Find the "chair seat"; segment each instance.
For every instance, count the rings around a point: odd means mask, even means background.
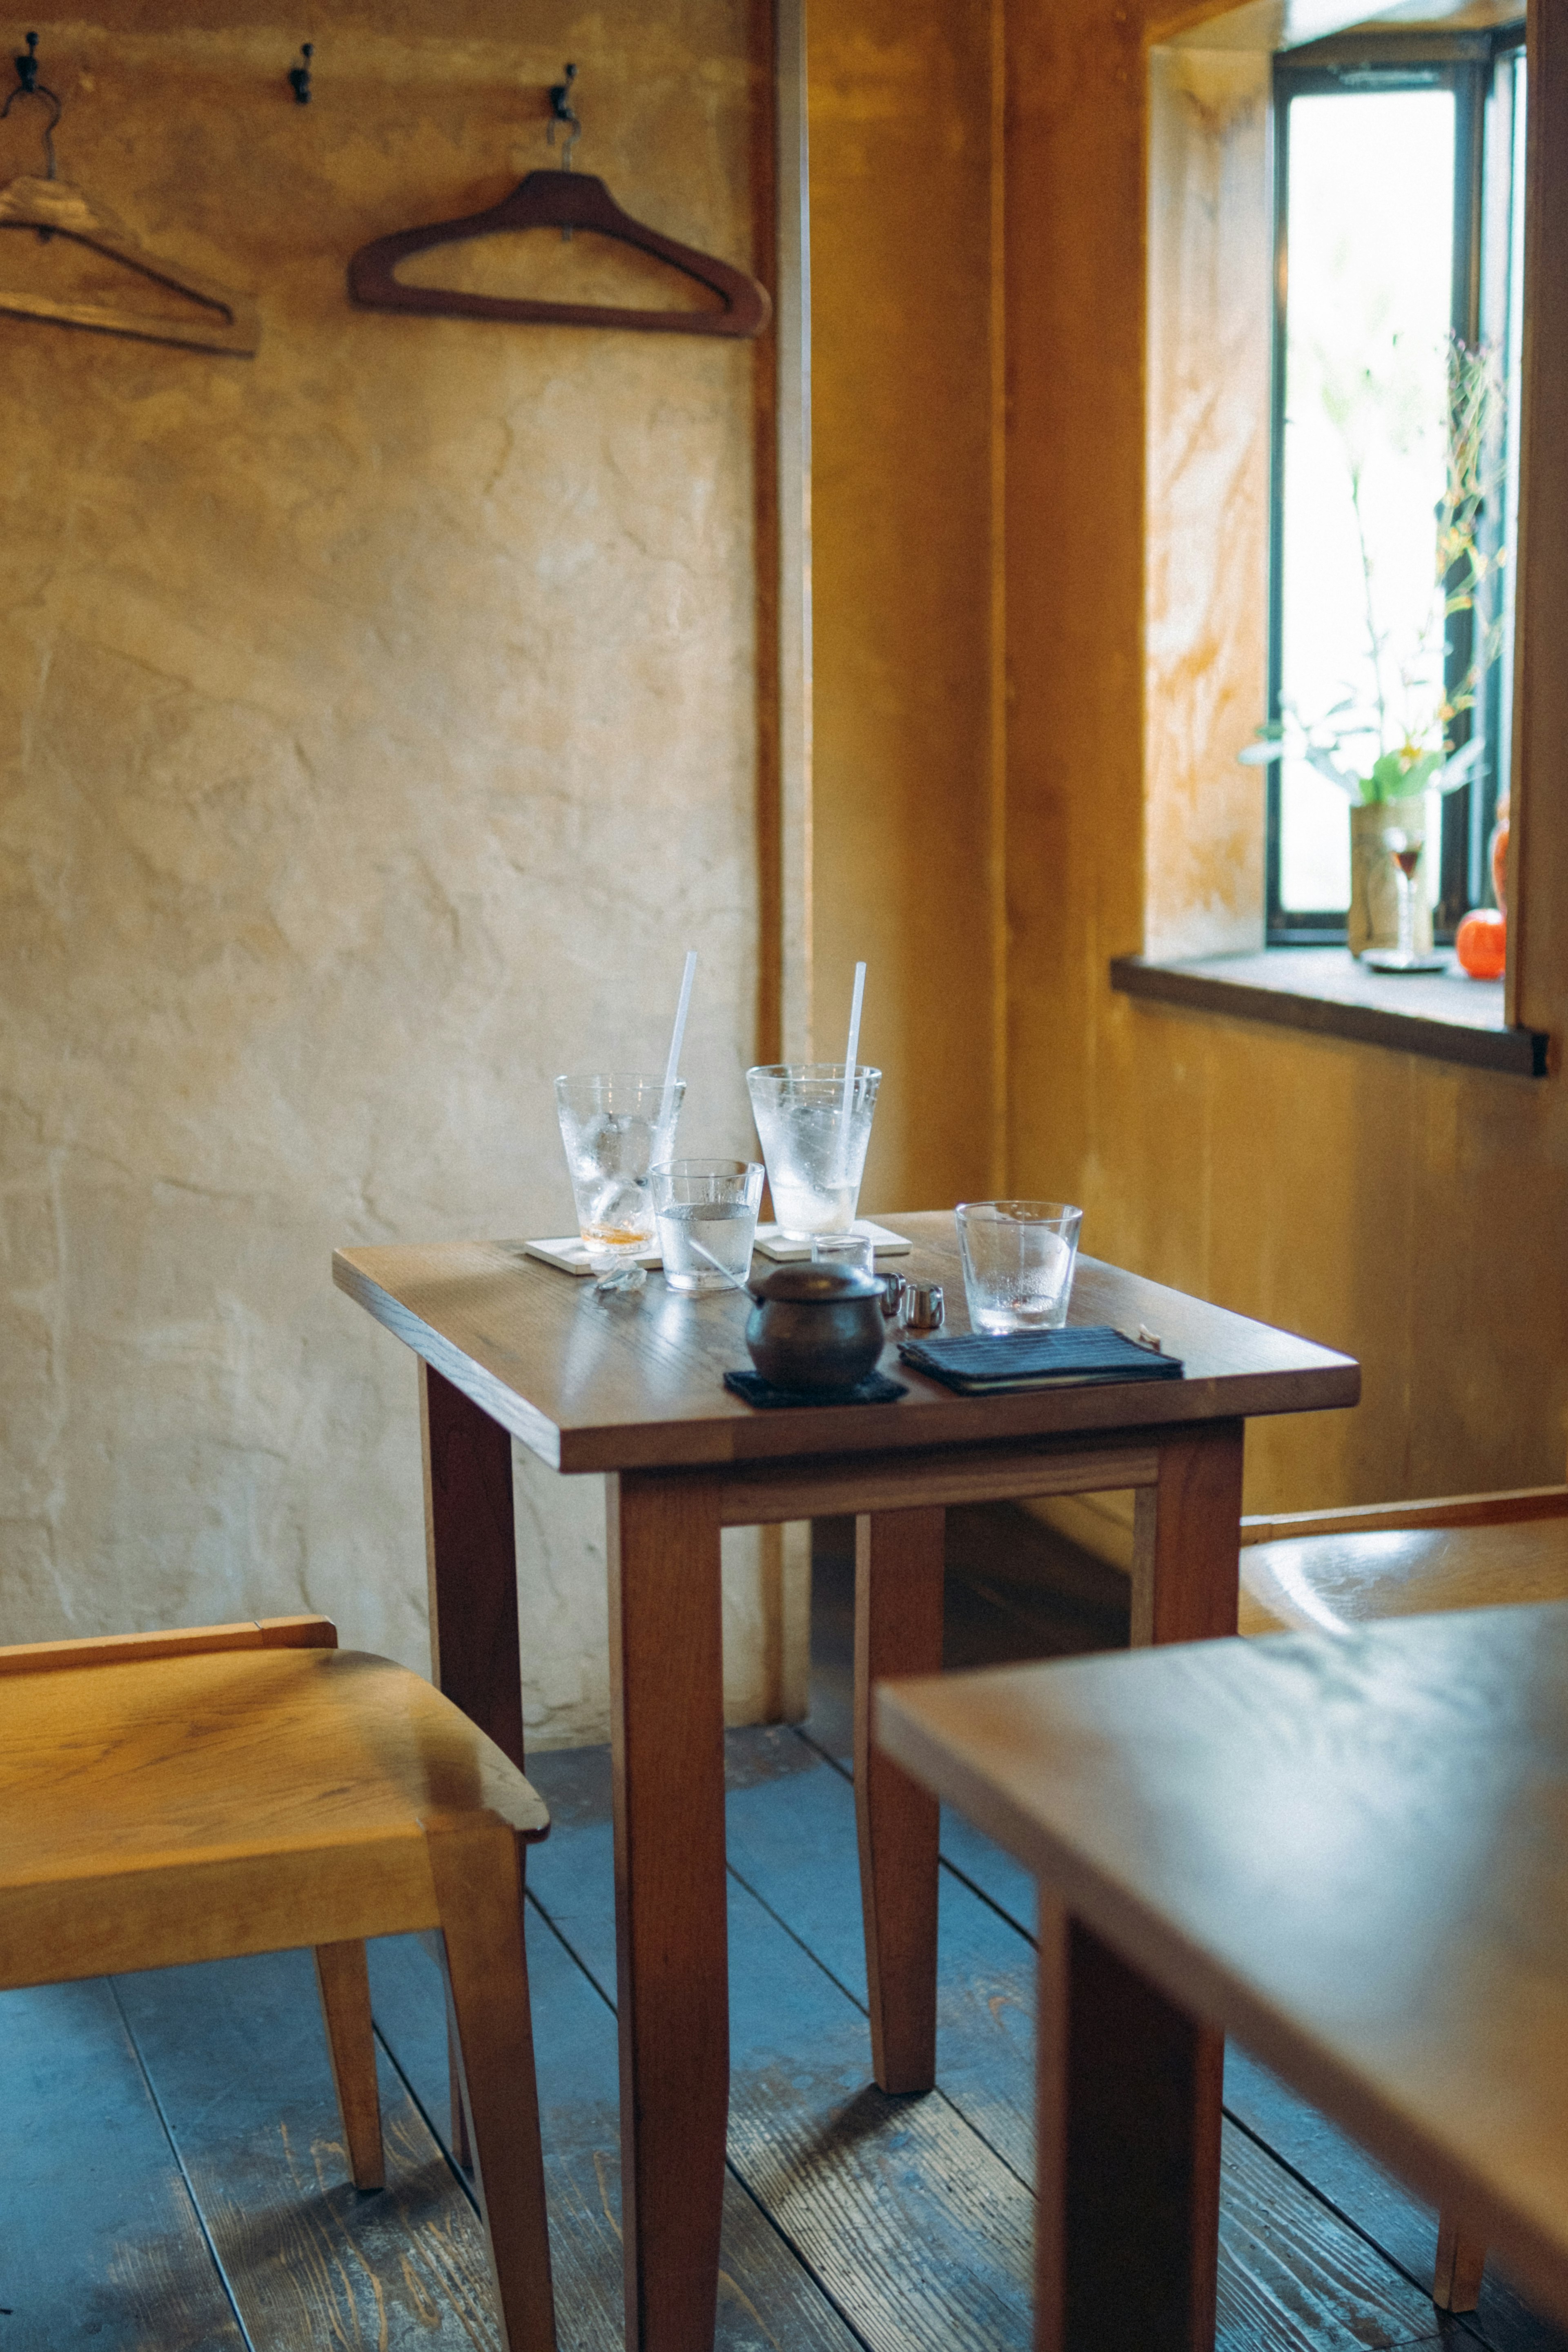
[[[6,1676],[0,1718],[0,1985],[12,1986],[308,1942],[317,1944],[439,1923],[424,1823],[489,1812],[526,1840],[545,1834],[546,1808],[500,1750],[420,1677],[380,1657],[328,1649],[279,1649],[87,1664]],[[184,1891],[175,1913],[161,1893],[173,1874]]]
[[[1568,1520],[1561,1517],[1510,1524],[1314,1536],[1252,1545],[1242,1551],[1238,1630],[1247,1636],[1287,1631],[1342,1633],[1391,1616],[1436,1613],[1488,1605],[1568,1600]]]

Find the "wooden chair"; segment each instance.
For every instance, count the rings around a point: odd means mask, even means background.
[[[297,1617],[160,1634],[0,1648],[0,1990],[312,1945],[331,2059],[355,2185],[379,2189],[384,2177],[364,1937],[438,1927],[444,1939],[449,2001],[503,2343],[513,2352],[553,2352],[555,2339],[521,1912],[523,1844],[544,1836],[549,1818],[536,1792],[500,1750],[426,1681],[379,1657],[338,1651],[331,1623]]]
[[[1342,1633],[1380,1618],[1444,1612],[1481,1606],[1568,1599],[1568,1486],[1243,1520],[1238,1630],[1247,1636],[1286,1631]],[[1486,2246],[1447,2210],[1441,2213],[1433,2299],[1444,2310],[1475,2309],[1484,2273]]]

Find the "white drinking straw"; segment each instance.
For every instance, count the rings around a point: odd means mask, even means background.
[[[698,958],[696,950],[689,950],[686,956],[682,981],[664,1079],[664,1091],[667,1097],[677,1078]]]
[[[842,1108],[839,1159],[841,1169],[847,1169],[849,1153],[849,1139],[858,1043],[867,968],[865,961],[856,964],[847,1049]]]
[[[752,1296],[748,1283],[725,1267],[716,1256],[688,1234],[688,1244],[694,1253],[702,1258],[731,1286],[748,1296]]]

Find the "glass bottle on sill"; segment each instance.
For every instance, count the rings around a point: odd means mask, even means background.
[[[1396,945],[1393,950],[1370,950],[1364,959],[1370,968],[1381,972],[1405,975],[1441,972],[1447,969],[1445,958],[1417,948],[1418,877],[1425,838],[1413,828],[1396,825],[1385,827],[1382,840],[1394,874],[1398,894]]]

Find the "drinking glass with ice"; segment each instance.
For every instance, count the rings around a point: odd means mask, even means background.
[[[637,1259],[655,1247],[655,1217],[649,1177],[652,1166],[669,1158],[686,1083],[645,1074],[598,1074],[558,1076],[555,1085],[559,1122],[577,1211],[580,1233],[591,1265],[602,1282],[630,1287],[645,1279]]]
[[[847,1065],[807,1064],[757,1066],[747,1073],[747,1081],[777,1223],[789,1239],[805,1240],[816,1234],[848,1232],[855,1221],[860,1183],[881,1072],[858,1065],[847,1080]]]

